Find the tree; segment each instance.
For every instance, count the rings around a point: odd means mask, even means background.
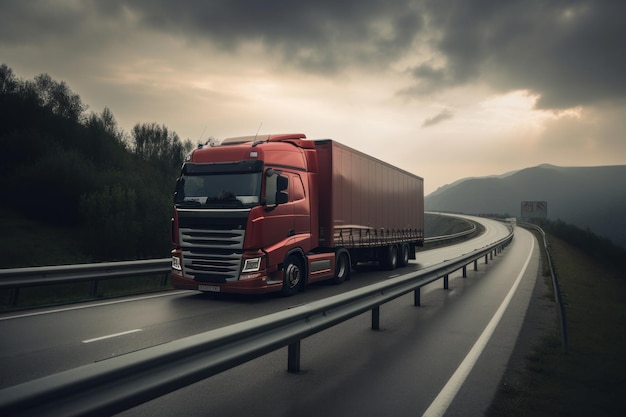
[[[41,74],[35,77],[34,82],[27,82],[26,86],[31,88],[36,94],[40,102],[40,105],[51,110],[53,114],[64,117],[76,122],[80,121],[81,116],[87,108],[78,95],[72,92],[65,82],[60,82],[54,81],[48,74]]]
[[[125,144],[126,142],[126,135],[122,128],[119,127],[115,118],[111,110],[107,107],[105,107],[101,114],[92,113],[86,121],[86,126],[100,131],[114,138],[119,142]]]
[[[14,74],[12,69],[8,67],[3,63],[0,67],[0,94],[5,95],[3,94],[8,94],[16,92],[19,82],[16,78]]]
[[[137,195],[135,190],[119,184],[111,186],[105,186],[102,190],[82,195],[80,201],[80,211],[86,224],[91,225],[87,230],[92,247],[92,256],[98,260],[109,260],[132,259],[136,257],[140,228],[139,217],[137,213]]]
[[[178,136],[175,132],[170,132],[165,125],[160,126],[155,123],[148,124],[144,123],[135,125],[132,131],[132,139],[134,143],[134,153],[141,158],[149,162],[156,163],[166,168],[179,168],[185,156],[185,145],[182,144]]]
[[[168,252],[173,188],[184,156],[194,147],[189,140],[182,143],[177,134],[166,127],[154,123],[135,126],[131,137],[119,127],[110,109],[106,108],[100,113],[83,114],[87,108],[65,83],[53,81],[46,73],[28,81],[20,80],[7,65],[0,65],[0,186],[3,191],[0,204],[7,213],[7,221],[24,218],[42,225],[82,231],[78,237],[85,240],[76,245],[92,260],[135,259],[139,257],[162,257]],[[12,245],[16,238],[37,239],[37,231],[28,227],[5,233],[4,246]],[[23,251],[23,259],[12,259],[15,265],[32,265],[31,251]],[[63,264],[74,257],[59,256],[58,262]],[[66,250],[76,252],[76,246]]]

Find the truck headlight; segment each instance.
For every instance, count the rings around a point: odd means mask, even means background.
[[[261,264],[262,257],[259,257],[255,258],[245,259],[244,264],[242,271],[242,273],[259,271]]]

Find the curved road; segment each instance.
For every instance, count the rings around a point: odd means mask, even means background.
[[[363,315],[302,341],[302,374],[294,375],[286,372],[286,348],[128,411],[124,415],[168,416],[173,415],[273,415],[338,415],[381,415],[408,416],[423,415],[428,408],[430,415],[467,415],[468,406],[480,411],[488,405],[510,354],[525,313],[538,270],[538,249],[531,234],[518,227],[513,244],[486,266],[481,260],[477,273],[468,268],[468,278],[450,276],[450,290],[443,290],[441,281],[422,288],[422,307],[412,307],[412,296],[407,296],[381,307],[381,331],[370,331],[370,315]],[[0,346],[0,365],[3,369],[2,388],[39,377],[273,312],[385,279],[391,274],[372,268],[362,268],[341,286],[313,285],[305,292],[291,298],[212,295],[183,291],[97,303],[87,303],[63,308],[34,310],[23,313],[0,315],[0,330],[4,336]],[[476,239],[457,245],[418,253],[418,261],[405,268],[394,271],[392,276],[449,259],[497,240],[507,231],[501,223],[480,219],[487,231]],[[458,368],[489,325],[499,307],[504,313],[497,327],[492,323],[493,336],[484,343],[474,365]],[[443,401],[432,403],[449,381],[453,388],[442,392]],[[513,295],[506,311],[500,308],[507,294]],[[463,382],[451,377],[461,368]],[[520,285],[514,293],[510,291],[516,282]]]

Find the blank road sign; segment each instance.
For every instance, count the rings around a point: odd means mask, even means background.
[[[521,218],[547,218],[547,201],[523,201],[521,204]]]

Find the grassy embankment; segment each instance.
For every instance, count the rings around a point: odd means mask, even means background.
[[[568,353],[563,353],[558,322],[554,326],[554,332],[545,336],[528,357],[522,380],[514,385],[503,385],[488,414],[493,417],[524,416],[540,417],[575,416],[626,416],[626,358],[626,281],[624,272],[603,264],[589,257],[585,252],[549,234],[551,249],[567,307],[566,311],[569,340]],[[546,277],[550,281],[549,272]]]
[[[57,227],[29,220],[9,210],[0,210],[0,225],[3,232],[3,239],[0,239],[0,268],[9,268],[87,263],[93,261],[85,249],[83,231]],[[71,284],[52,285],[19,289],[16,305],[11,305],[11,289],[0,290],[0,311],[5,310],[75,302],[84,300],[104,298],[155,291],[164,289],[162,283],[163,275],[128,278],[123,278],[99,281],[96,289],[91,281]]]

